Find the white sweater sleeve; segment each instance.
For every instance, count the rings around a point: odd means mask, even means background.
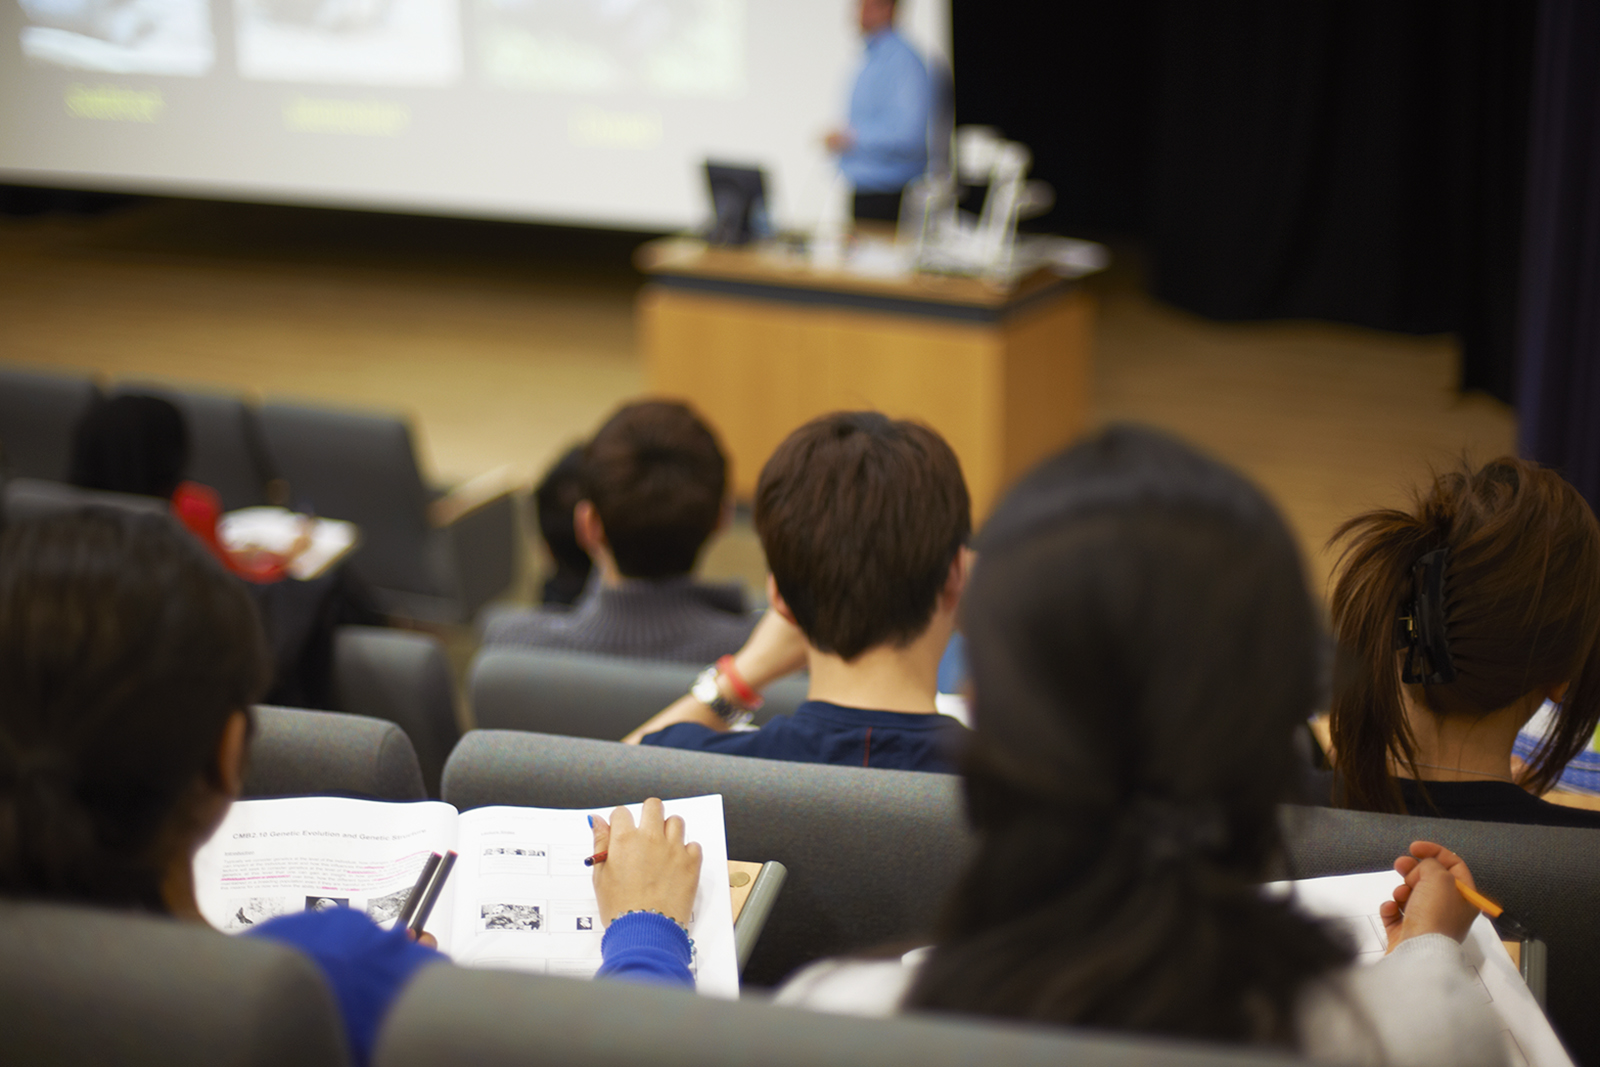
[[[1393,1065],[1397,1067],[1420,1067],[1434,1064],[1461,1067],[1503,1067],[1508,1061],[1501,1025],[1482,984],[1467,963],[1459,944],[1444,934],[1431,934],[1409,939],[1377,963],[1355,966],[1307,991],[1299,1011],[1301,1049],[1308,1058],[1328,1063]]]

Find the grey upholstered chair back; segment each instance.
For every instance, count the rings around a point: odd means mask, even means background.
[[[59,482],[25,478],[19,478],[6,482],[4,490],[4,514],[7,522],[18,522],[76,511],[86,507],[105,507],[156,514],[170,514],[168,502],[159,498],[83,489]]]
[[[1283,819],[1287,841],[1289,874],[1295,878],[1386,869],[1417,839],[1441,843],[1465,857],[1481,890],[1523,920],[1548,946],[1548,1015],[1579,1063],[1600,1064],[1600,882],[1600,830],[1544,827],[1426,818],[1318,808],[1285,807]]]
[[[262,435],[272,467],[289,483],[290,507],[353,522],[360,527],[362,543],[350,561],[357,573],[378,591],[396,590],[433,596],[449,595],[441,559],[435,559],[427,516],[430,499],[417,465],[409,425],[401,418],[271,403],[258,410]]]
[[[428,795],[437,798],[445,761],[460,736],[454,683],[444,648],[437,638],[421,633],[376,627],[340,626],[335,635],[334,682],[338,706],[347,713],[392,721],[403,729],[414,747]]]
[[[615,741],[685,694],[702,666],[521,647],[487,647],[476,656],[469,673],[469,688],[475,723],[479,728],[523,730]],[[770,687],[756,722],[764,722],[775,714],[792,714],[806,696],[806,681],[791,677]]]
[[[300,952],[261,939],[228,937],[199,924],[70,906],[0,902],[0,1000],[6,1016],[0,1062],[71,1067],[112,1064],[122,1067],[231,1067],[340,1067],[348,1061],[343,1029],[332,997],[315,965]]]
[[[0,367],[0,444],[4,457],[4,471],[8,476],[64,481],[68,478],[73,434],[78,422],[99,394],[97,384],[85,377],[73,377],[25,371],[9,367]]]
[[[247,798],[335,794],[399,801],[424,800],[427,796],[417,756],[405,732],[393,722],[363,716],[265,706],[256,707],[256,732],[251,745],[243,792]]]
[[[433,1067],[438,1064],[472,1064],[476,1067],[506,1067],[535,1063],[548,1067],[618,1067],[643,1063],[656,1067],[732,1067],[757,1063],[767,1067],[813,1067],[837,1064],[871,1064],[875,1067],[962,1067],[979,1064],[1015,1067],[1205,1067],[1286,1065],[1298,1061],[1248,1051],[1060,1029],[916,1016],[887,1019],[851,1018],[773,1006],[759,1001],[724,1002],[683,991],[638,985],[432,966],[411,981],[386,1022],[374,1055],[374,1067]]]
[[[160,396],[172,402],[183,414],[190,444],[190,460],[185,477],[208,486],[218,493],[225,511],[268,504],[267,483],[273,475],[267,463],[259,429],[253,409],[243,398],[213,393],[182,391],[158,384],[124,383],[113,394],[139,394]]]
[[[753,861],[779,860],[789,869],[786,884],[744,975],[750,984],[773,985],[813,958],[869,949],[888,942],[929,937],[946,894],[970,856],[971,840],[962,815],[958,779],[952,776],[763,760],[520,732],[477,730],[466,734],[445,768],[442,798],[463,810],[490,804],[575,808],[715,793],[723,795],[730,858]]]

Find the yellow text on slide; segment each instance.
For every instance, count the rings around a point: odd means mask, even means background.
[[[65,96],[65,105],[69,114],[77,118],[114,121],[155,123],[165,105],[160,92],[155,90],[131,90],[108,85],[89,86],[79,83],[68,85]]]
[[[336,99],[323,99],[296,97],[285,103],[284,119],[287,129],[294,132],[328,133],[367,136],[397,136],[409,126],[411,117],[408,106],[391,101]]]
[[[662,122],[659,114],[647,112],[643,113],[612,112],[586,106],[571,113],[568,124],[569,137],[573,143],[581,145],[635,149],[649,149],[659,144],[663,136]]]

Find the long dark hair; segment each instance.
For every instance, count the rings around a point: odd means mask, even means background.
[[[1376,510],[1348,520],[1333,536],[1344,548],[1330,608],[1341,659],[1330,712],[1340,802],[1349,807],[1380,811],[1404,811],[1398,785],[1390,773],[1391,760],[1417,774],[1415,744],[1401,698],[1399,622],[1417,597],[1417,566],[1424,556],[1444,550],[1438,639],[1456,677],[1445,683],[1430,662],[1425,676],[1441,680],[1421,686],[1426,707],[1436,714],[1477,717],[1510,705],[1539,687],[1571,682],[1551,733],[1529,763],[1521,782],[1542,794],[1591,739],[1600,716],[1600,525],[1583,497],[1556,472],[1507,456],[1475,470],[1465,467],[1436,476],[1410,510]]]
[[[216,754],[228,717],[255,702],[270,677],[257,610],[242,586],[199,544],[165,516],[106,510],[89,510],[15,525],[0,538],[0,893],[161,910],[160,884],[174,845],[189,840],[196,792],[215,782]]]
[[[908,1006],[1209,1039],[1295,1043],[1294,1007],[1306,982],[1351,958],[1347,948],[1283,902],[1264,899],[1256,886],[1281,846],[1275,808],[1295,781],[1292,729],[1312,711],[1318,693],[1320,629],[1295,544],[1274,508],[1243,476],[1152,430],[1112,427],[1041,465],[1008,494],[982,532],[977,565],[962,606],[973,685],[975,732],[964,769],[968,812],[979,833],[979,852],[952,900],[939,940],[908,996]]]

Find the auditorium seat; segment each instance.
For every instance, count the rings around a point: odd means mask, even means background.
[[[76,511],[89,506],[105,507],[169,515],[169,504],[160,498],[83,489],[60,482],[29,478],[19,478],[6,482],[3,495],[4,518],[10,523]]]
[[[1287,843],[1286,877],[1301,878],[1387,869],[1416,840],[1437,841],[1465,858],[1480,889],[1524,922],[1548,946],[1546,1010],[1552,1022],[1578,1063],[1600,1064],[1600,951],[1600,830],[1529,826],[1348,811],[1313,807],[1284,807],[1282,820]]]
[[[763,760],[514,731],[474,730],[457,745],[445,769],[442,798],[462,810],[492,804],[580,808],[716,793],[724,797],[729,857],[783,863],[788,869],[787,881],[746,970],[747,982],[771,986],[813,958],[865,950],[892,941],[929,937],[946,894],[969,857],[971,848],[955,776]]]
[[[112,395],[134,394],[155,395],[171,401],[183,413],[189,436],[190,458],[186,478],[210,487],[219,494],[224,511],[269,504],[268,483],[274,476],[267,461],[254,410],[243,398],[223,394],[176,389],[162,384],[120,383]]]
[[[201,924],[66,905],[0,902],[0,1001],[6,1012],[0,1062],[68,1067],[114,1064],[124,1067],[338,1067],[348,1062],[342,1026],[331,994],[312,960],[288,947],[259,939],[226,937]]]
[[[266,706],[256,706],[256,732],[251,745],[242,794],[247,798],[335,794],[396,801],[425,800],[427,795],[415,750],[405,732],[391,721],[355,715]]]
[[[1228,1065],[1271,1067],[1300,1062],[1289,1057],[1202,1044],[927,1015],[882,1019],[851,1018],[776,1007],[758,1000],[726,1001],[641,984],[588,982],[566,978],[450,967],[429,967],[411,981],[387,1019],[374,1053],[374,1067],[425,1067],[455,1063],[500,1067],[536,1063],[544,1067],[617,1067],[642,1063],[657,1067],[728,1067],[752,1063],[770,1067],[815,1067],[827,1064],[871,1064],[875,1067],[960,1067],[999,1064],[1015,1067],[1222,1067]]]
[[[428,796],[437,797],[445,761],[461,734],[456,715],[456,693],[443,644],[429,634],[377,627],[343,626],[335,632],[334,688],[337,706],[346,713],[391,721],[401,727],[414,746]]]
[[[434,525],[440,504],[423,484],[408,423],[397,417],[269,403],[257,412],[271,469],[288,482],[288,507],[357,524],[362,542],[350,561],[352,568],[371,588],[382,611],[422,621],[450,624],[469,621],[479,608],[505,590],[512,580],[517,550],[514,503],[508,491],[490,493],[455,508],[442,525]]]
[[[5,475],[65,482],[69,475],[73,434],[79,420],[99,395],[97,383],[88,378],[32,372],[0,366],[0,447],[3,451]]]
[[[493,646],[478,652],[469,671],[469,690],[474,724],[480,728],[519,730],[616,741],[688,692],[702,666],[514,646]],[[792,714],[806,696],[807,679],[798,677],[783,679],[767,689],[764,706],[754,716],[759,724],[778,714]]]

